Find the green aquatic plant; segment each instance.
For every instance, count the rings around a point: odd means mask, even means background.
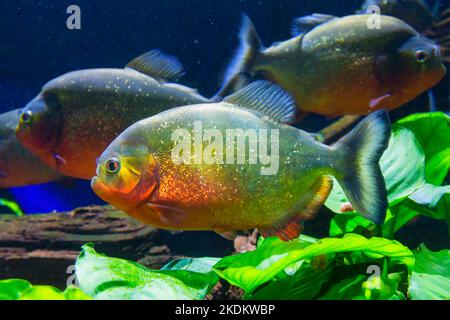
[[[219,260],[211,258],[179,260],[171,263],[160,270],[152,270],[133,262],[105,256],[96,252],[91,244],[85,245],[76,263],[76,275],[81,289],[89,295],[97,299],[152,299],[165,300],[169,299],[186,300],[201,300],[218,281],[218,277],[212,271],[212,266]]]
[[[21,216],[25,215],[24,214],[17,203],[4,199],[0,199],[0,207],[5,206],[3,207],[7,207],[10,210],[16,215],[20,217]]]
[[[450,168],[450,118],[442,112],[412,115],[394,124],[390,143],[380,162],[388,193],[389,208],[385,222],[381,229],[377,230],[375,225],[355,212],[341,212],[349,202],[339,185],[336,184],[326,204],[328,208],[338,214],[333,218],[330,228],[330,236],[336,236],[351,232],[368,235],[375,234],[391,239],[394,237],[395,233],[414,218],[421,215],[440,220],[450,220],[450,186],[442,186]]]
[[[0,280],[0,300],[91,300],[91,298],[79,289],[75,287],[69,287],[63,292],[56,288],[51,286],[34,286],[27,281],[19,279]]]
[[[385,269],[403,275],[397,280],[406,282],[414,264],[414,257],[411,251],[398,242],[380,238],[369,239],[355,234],[348,234],[341,238],[325,238],[315,242],[305,241],[301,237],[297,240],[287,243],[275,238],[268,238],[254,251],[235,256],[227,257],[214,266],[214,270],[223,278],[232,284],[242,288],[245,292],[245,298],[259,297],[261,288],[267,293],[268,289],[273,296],[280,290],[270,289],[272,287],[277,288],[277,281],[292,283],[298,282],[300,285],[306,281],[305,277],[319,276],[316,273],[322,273],[319,283],[310,283],[317,288],[310,291],[311,296],[291,296],[291,291],[283,290],[282,295],[288,295],[281,298],[305,298],[310,299],[323,297],[322,289],[326,292],[325,283],[328,286],[349,280],[352,275],[357,276],[363,275],[366,282],[369,277],[366,270],[371,266],[381,271],[385,262],[387,262]],[[293,273],[292,266],[297,266],[298,270]],[[331,298],[330,294],[323,298]],[[322,282],[322,288],[318,285]]]
[[[149,299],[159,299],[200,300],[205,298],[215,284],[221,279],[241,288],[246,292],[242,299],[257,300],[275,299],[294,300],[312,299],[329,300],[341,300],[345,299],[362,300],[395,300],[450,299],[450,251],[431,252],[423,245],[417,250],[413,252],[396,241],[375,237],[370,239],[354,234],[348,234],[341,238],[327,238],[319,240],[304,236],[291,242],[284,242],[274,237],[260,240],[256,250],[222,258],[187,258],[174,260],[159,270],[152,270],[130,261],[105,256],[96,252],[90,244],[84,246],[76,265],[76,273],[80,288],[70,287],[63,292],[50,286],[32,286],[28,281],[15,279],[0,281],[0,299],[15,300],[87,300],[92,298],[110,300]]]
[[[427,249],[423,244],[415,253],[416,260],[411,279],[409,289],[409,298],[416,300],[422,300],[441,299],[450,300],[450,250],[443,250],[439,252],[433,252]]]
[[[394,130],[403,127],[413,132],[417,140],[423,149],[425,156],[426,181],[431,184],[441,186],[448,174],[450,166],[450,117],[440,111],[434,113],[426,113],[414,114],[399,121],[394,125]]]

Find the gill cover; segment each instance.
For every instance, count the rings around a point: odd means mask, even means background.
[[[19,118],[19,123],[16,132],[17,137],[23,145],[31,151],[40,154],[44,152],[51,152],[58,143],[59,135],[63,127],[61,110],[56,96],[49,94],[41,94],[34,99],[23,109]]]

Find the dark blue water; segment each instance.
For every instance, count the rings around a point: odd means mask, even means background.
[[[22,107],[39,92],[42,85],[61,74],[78,69],[105,67],[122,67],[135,57],[153,48],[158,48],[180,58],[188,71],[182,82],[198,89],[206,96],[212,96],[219,88],[222,75],[237,46],[237,34],[242,13],[249,15],[254,22],[266,45],[289,38],[290,25],[294,17],[319,12],[341,16],[351,14],[360,7],[362,1],[354,0],[221,0],[128,0],[101,1],[97,0],[43,0],[39,1],[25,0],[0,1],[0,28],[0,112]],[[16,199],[27,212],[42,212],[54,210],[67,210],[81,205],[100,202],[90,191],[89,182],[74,182],[70,185],[58,184],[16,189],[11,191],[0,191],[0,195]],[[77,4],[81,9],[82,29],[70,31],[66,28],[67,6]]]

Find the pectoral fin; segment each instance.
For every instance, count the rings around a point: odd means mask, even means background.
[[[172,207],[169,205],[150,203],[152,202],[147,202],[139,208],[139,215],[140,220],[148,223],[154,225],[160,225],[171,226],[176,227],[183,223],[187,215],[183,210]]]

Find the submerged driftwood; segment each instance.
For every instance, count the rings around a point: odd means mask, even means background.
[[[110,207],[89,207],[75,210],[74,212],[27,216],[18,218],[10,215],[0,215],[0,279],[15,278],[23,278],[35,284],[44,284],[53,285],[63,289],[66,285],[67,280],[73,273],[73,266],[83,244],[93,242],[97,251],[109,256],[132,260],[152,268],[159,268],[170,260],[182,256],[222,256],[233,253],[233,243],[208,233],[175,233],[156,229],[143,225],[122,212]]]

